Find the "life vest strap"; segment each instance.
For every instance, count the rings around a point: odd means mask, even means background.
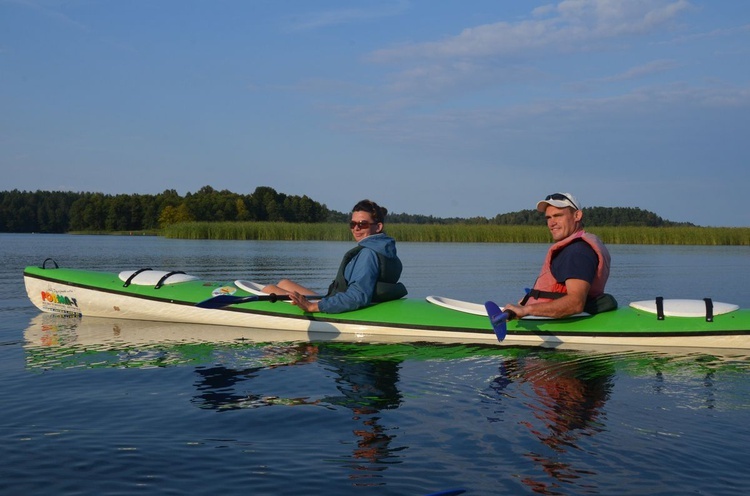
[[[566,295],[566,293],[558,292],[543,291],[535,289],[530,289],[526,294],[522,300],[520,304],[522,306],[526,304],[531,297],[537,299],[541,298],[550,299],[557,299],[561,298]]]

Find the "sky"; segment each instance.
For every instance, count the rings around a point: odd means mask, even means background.
[[[485,217],[532,208],[550,192],[571,192],[585,206],[638,207],[669,220],[707,226],[750,227],[750,2],[742,0],[678,0],[450,1],[428,0],[0,0],[0,190],[90,191],[111,194],[155,194],[172,189],[183,195],[206,186],[248,195],[262,185],[288,195],[306,195],[334,210],[347,213],[357,201],[368,197],[394,212],[449,217]]]

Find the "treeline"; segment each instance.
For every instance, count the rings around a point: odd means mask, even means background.
[[[622,226],[645,227],[696,227],[691,223],[679,223],[665,220],[654,213],[637,208],[629,207],[587,207],[585,211],[584,222],[587,227],[596,226]],[[510,213],[499,214],[489,219],[484,217],[462,218],[440,218],[422,215],[398,214],[389,215],[388,222],[393,223],[426,224],[474,224],[481,225],[485,224],[515,226],[537,226],[546,224],[544,214],[537,211],[528,209]]]
[[[306,196],[285,195],[265,186],[257,187],[252,194],[238,194],[226,190],[218,191],[209,186],[205,186],[198,191],[181,196],[173,189],[154,195],[107,195],[102,193],[41,191],[31,192],[15,190],[0,192],[0,232],[39,232],[43,233],[139,231],[155,231],[178,223],[193,222],[214,222],[261,221],[299,223],[342,223],[348,220],[350,214],[331,210]],[[492,218],[479,217],[467,218],[440,218],[432,216],[401,213],[390,214],[387,220],[389,224],[415,224],[524,225],[540,226],[544,224],[544,215],[534,210],[523,210],[517,212],[500,214]],[[611,207],[586,207],[584,220],[587,227],[598,226],[671,227],[693,225],[667,221],[653,213],[637,208]]]
[[[205,186],[195,193],[187,193],[183,198],[174,190],[167,190],[157,195],[110,195],[86,192],[57,192],[43,191],[29,192],[16,190],[0,192],[0,232],[26,232],[59,233],[74,231],[147,231],[160,229],[179,222],[204,221],[274,221],[310,223],[331,221],[332,212],[325,206],[306,197],[282,194],[269,187],[258,187],[252,194],[244,195],[225,190],[218,191],[209,186]]]
[[[652,227],[695,227],[694,224],[685,222],[679,223],[666,220],[652,212],[632,207],[584,207],[584,223],[587,227],[598,226],[613,226]],[[538,225],[544,222],[544,214],[534,210],[523,210],[518,212],[497,215],[494,219],[494,223],[501,225]]]

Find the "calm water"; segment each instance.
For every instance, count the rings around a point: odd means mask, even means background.
[[[289,276],[322,291],[333,275],[348,243],[303,243],[180,241],[146,237],[0,235],[0,451],[0,494],[337,494],[420,495],[459,487],[468,494],[742,494],[749,490],[750,360],[745,353],[728,351],[717,356],[693,351],[662,352],[626,348],[610,352],[557,351],[465,345],[300,342],[276,333],[238,341],[238,329],[93,319],[63,319],[40,314],[27,300],[22,283],[22,268],[53,256],[61,266],[115,271],[144,267],[182,270],[211,279],[247,279],[266,282]],[[750,306],[748,248],[612,246],[614,267],[609,289],[621,303],[655,296],[716,299]],[[502,303],[513,300],[532,282],[546,245],[404,244],[398,247],[406,268],[404,280],[414,298],[436,294],[481,302],[490,297]]]

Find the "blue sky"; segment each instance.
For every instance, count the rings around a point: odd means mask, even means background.
[[[124,193],[194,192],[206,185],[245,194],[265,185],[287,194],[306,195],[336,210],[347,212],[358,199],[370,198],[397,212],[452,217],[492,216],[528,208],[551,191],[571,191],[586,206],[640,207],[668,219],[710,226],[750,226],[749,188],[750,136],[750,2],[742,0],[391,1],[227,0],[0,0],[0,190],[61,190]]]

